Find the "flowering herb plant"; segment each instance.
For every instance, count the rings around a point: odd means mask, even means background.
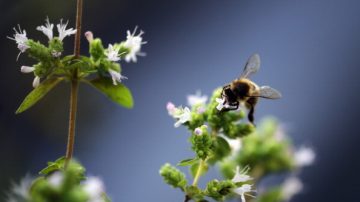
[[[292,145],[283,128],[275,119],[271,118],[264,119],[256,129],[251,123],[244,122],[245,114],[243,110],[224,112],[220,110],[224,107],[223,102],[220,98],[222,89],[218,88],[214,92],[209,102],[207,104],[207,96],[199,94],[188,96],[188,103],[190,107],[176,107],[171,101],[167,105],[168,114],[176,120],[174,127],[185,126],[190,132],[189,141],[194,152],[194,156],[176,163],[180,167],[188,167],[190,175],[194,178],[190,184],[184,172],[168,163],[162,166],[159,172],[165,182],[171,186],[180,189],[185,195],[184,201],[206,202],[210,199],[221,201],[232,198],[237,197],[242,201],[276,202],[287,201],[294,195],[302,190],[303,185],[296,175],[302,166],[310,165],[314,161],[315,155],[312,149],[303,146],[298,150],[294,150]],[[265,177],[279,172],[288,172],[292,175],[282,184],[258,189],[259,182]],[[203,189],[198,185],[200,177],[206,174],[209,168],[217,165],[224,178],[222,180],[214,179],[207,182]]]
[[[78,87],[80,82],[90,85],[121,106],[128,108],[133,108],[133,100],[131,92],[122,82],[126,77],[122,75],[122,69],[119,62],[137,62],[137,56],[144,56],[140,49],[144,43],[142,36],[144,31],[137,32],[137,27],[133,32],[127,31],[126,40],[110,44],[105,48],[100,38],[94,38],[93,33],[89,31],[85,32],[85,36],[89,43],[89,56],[80,55],[80,46],[82,11],[83,0],[77,0],[76,28],[68,28],[68,22],[64,23],[61,19],[57,26],[57,36],[54,32],[54,24],[47,18],[44,25],[38,26],[36,29],[44,34],[48,40],[48,44],[43,44],[38,41],[28,38],[26,31],[21,29],[19,25],[12,37],[7,37],[15,41],[20,52],[17,58],[24,52],[35,61],[35,65],[22,66],[20,70],[24,73],[31,73],[35,76],[32,84],[34,88],[25,98],[17,110],[17,114],[21,113],[33,106],[58,84],[62,82],[70,83],[71,89],[70,100],[69,128],[66,155],[53,162],[49,162],[47,167],[40,171],[40,177],[33,179],[26,178],[18,185],[14,186],[13,190],[8,195],[8,202],[15,202],[106,202],[110,201],[105,192],[104,185],[98,177],[86,177],[85,168],[78,162],[73,159]],[[63,40],[75,34],[74,54],[63,56]]]

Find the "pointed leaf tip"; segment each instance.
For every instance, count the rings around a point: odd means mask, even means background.
[[[25,111],[34,105],[40,100],[51,90],[61,81],[64,79],[62,78],[51,78],[44,81],[37,87],[30,92],[25,98],[19,107],[16,111],[15,114],[19,114]]]

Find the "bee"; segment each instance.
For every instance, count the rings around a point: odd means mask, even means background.
[[[248,115],[248,120],[254,125],[254,115],[255,107],[258,101],[259,97],[270,99],[277,99],[281,98],[281,93],[278,91],[268,86],[262,86],[260,87],[255,83],[249,79],[250,76],[258,71],[260,67],[260,58],[258,54],[253,54],[248,60],[240,77],[236,79],[229,84],[223,87],[221,95],[223,102],[223,106],[225,106],[221,111],[237,110],[241,102],[249,110]]]

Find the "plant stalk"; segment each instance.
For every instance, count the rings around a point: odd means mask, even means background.
[[[199,179],[205,166],[206,162],[206,160],[202,160],[201,158],[198,169],[196,173],[192,184],[193,186],[197,186]]]
[[[73,70],[73,75],[71,79],[70,105],[69,116],[69,120],[68,137],[66,154],[65,169],[73,156],[75,137],[76,116],[77,108],[78,86],[79,88],[78,77],[78,69]],[[80,57],[80,41],[82,21],[83,0],[77,0],[77,4],[76,25],[76,29],[77,31],[75,35],[74,50],[74,57],[75,59]]]
[[[77,79],[73,79],[71,82],[71,86],[70,103],[69,122],[68,137],[66,155],[66,162],[65,166],[66,168],[69,162],[72,158],[74,149],[75,135],[76,116],[77,106],[78,85],[78,81]]]

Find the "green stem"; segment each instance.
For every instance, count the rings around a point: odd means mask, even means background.
[[[206,159],[204,160],[201,159],[199,165],[198,169],[195,176],[192,184],[193,186],[197,186],[199,179],[201,175],[206,164]]]
[[[78,69],[73,70],[73,75],[71,79],[70,105],[68,137],[66,154],[65,169],[73,156],[75,137],[76,116],[77,108],[78,86],[79,86],[78,79]],[[76,29],[77,31],[75,36],[74,51],[74,57],[75,59],[80,57],[80,42],[81,30],[82,18],[83,0],[77,0],[77,4],[76,25]]]

